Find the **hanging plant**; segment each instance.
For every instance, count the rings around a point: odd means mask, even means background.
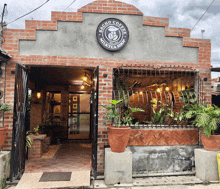
[[[11,110],[12,108],[12,107],[5,103],[4,104],[0,104],[0,111],[6,112]]]

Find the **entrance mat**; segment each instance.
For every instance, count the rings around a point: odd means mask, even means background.
[[[56,181],[70,181],[72,172],[44,172],[41,177],[39,181],[39,182],[43,182]]]

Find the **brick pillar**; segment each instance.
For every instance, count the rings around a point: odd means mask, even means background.
[[[5,100],[5,93],[4,95],[5,91],[5,63],[1,62],[1,72],[2,74],[0,76],[0,104],[3,104]],[[3,127],[4,125],[3,123],[4,119],[3,119],[4,117],[2,113],[0,111],[0,127]]]
[[[99,72],[99,109],[98,128],[98,140],[97,159],[97,168],[99,173],[102,174],[104,173],[104,145],[108,145],[107,133],[107,129],[106,125],[103,124],[103,114],[105,113],[105,109],[100,105],[109,104],[108,100],[112,100],[113,80],[112,81],[113,75],[113,70],[112,68],[100,67]],[[107,74],[107,77],[103,77],[103,74]]]
[[[28,159],[37,159],[41,158],[41,157],[43,154],[42,140],[33,140],[33,142],[30,148],[28,148]]]
[[[5,90],[4,94],[5,102],[6,103],[13,108],[14,107],[14,94],[15,74],[11,72],[14,71],[15,71],[15,64],[7,64],[5,67]],[[8,129],[5,143],[3,146],[3,150],[9,150],[11,149],[12,139],[13,118],[13,109],[12,110],[4,113],[4,127],[7,127]]]

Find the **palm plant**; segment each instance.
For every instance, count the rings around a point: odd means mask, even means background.
[[[196,104],[194,104],[189,107],[188,106],[188,110],[185,115],[188,119],[194,118],[194,121],[191,122],[196,125],[199,129],[202,125],[203,128],[203,131],[202,131],[208,138],[217,128],[217,124],[220,123],[220,108],[214,105],[209,107],[206,105]]]

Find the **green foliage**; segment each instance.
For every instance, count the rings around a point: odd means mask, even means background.
[[[151,118],[151,122],[154,124],[163,124],[164,122],[164,116],[167,116],[168,115],[170,110],[171,110],[168,106],[168,105],[163,103],[160,101],[157,102],[159,103],[154,103],[155,107],[156,105],[157,107],[155,111],[153,107],[153,117]],[[153,102],[152,99],[151,102]]]
[[[8,105],[9,104],[3,103],[5,104],[1,104],[0,107],[0,111],[6,112],[11,110],[13,108]]]
[[[208,138],[217,128],[217,123],[220,123],[220,108],[214,105],[209,107],[206,105],[196,104],[191,105],[191,107],[188,107],[188,111],[186,113],[186,118],[190,119],[194,117],[194,121],[191,122],[198,127],[203,127],[203,131],[202,131]]]
[[[186,112],[184,111],[180,111],[182,112],[177,112],[175,113],[173,112],[170,114],[173,119],[173,120],[178,121],[182,121],[187,120],[186,116]]]
[[[182,91],[179,93],[181,94],[180,101],[182,101],[186,104],[195,104],[197,103],[197,99],[193,88],[189,88],[189,89]]]
[[[35,133],[39,132],[39,125],[37,125],[37,126],[33,128]]]
[[[30,148],[33,142],[29,135],[31,134],[29,130],[27,133],[26,131],[26,144],[25,149],[26,147],[26,153],[29,146]]]
[[[115,126],[119,127],[123,124],[127,125],[128,123],[129,127],[132,123],[132,121],[131,112],[130,114],[129,109],[132,113],[140,111],[145,111],[139,108],[133,108],[129,106],[128,107],[129,111],[121,111],[118,107],[117,109],[117,105],[121,104],[123,100],[119,99],[121,100],[110,100],[108,101],[112,104],[108,105],[103,105],[101,106],[108,110],[106,112],[104,116],[105,119],[104,124],[106,124],[110,121],[114,120],[114,122]]]

